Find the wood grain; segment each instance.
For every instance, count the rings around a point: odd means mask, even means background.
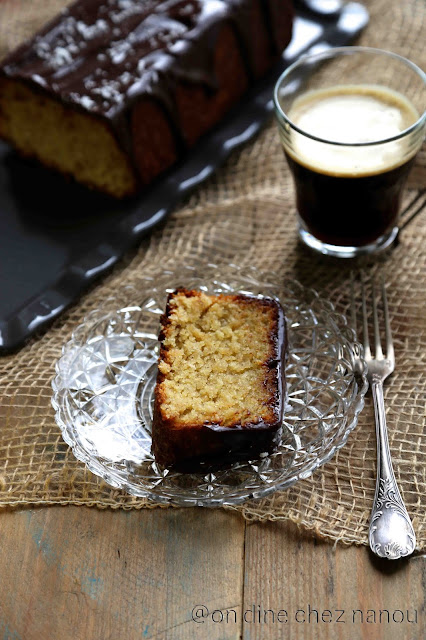
[[[332,546],[318,541],[290,524],[275,523],[246,525],[237,514],[205,509],[161,509],[137,511],[103,511],[78,507],[53,507],[44,509],[1,513],[2,551],[0,558],[0,640],[150,640],[281,640],[422,640],[425,636],[424,617],[426,570],[424,557],[399,562],[380,562],[371,557],[366,548]],[[379,621],[380,611],[390,611],[390,622],[384,613]]]
[[[196,623],[190,618],[194,605],[204,604],[212,611],[241,604],[244,537],[244,521],[239,517],[216,510],[176,509],[124,512],[102,511],[77,507],[55,507],[47,509],[6,513],[1,513],[2,551],[0,558],[0,639],[5,640],[105,640],[121,638],[128,640],[210,638],[214,640],[237,640],[240,635],[239,621],[228,628],[209,626],[208,637],[205,633],[206,622]]]
[[[244,609],[250,622],[243,623],[243,640],[276,640],[283,638],[294,640],[422,640],[425,636],[424,616],[426,569],[424,557],[398,561],[377,560],[366,547],[334,547],[311,537],[291,524],[271,523],[264,525],[247,526],[245,550]],[[272,621],[272,613],[263,614],[269,608],[276,614],[280,609],[287,612],[287,622]],[[254,603],[257,617],[254,623],[250,611]],[[285,620],[286,616],[282,614],[280,619]]]

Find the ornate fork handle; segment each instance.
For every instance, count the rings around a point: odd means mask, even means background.
[[[394,559],[409,555],[415,550],[416,539],[413,527],[398,488],[392,466],[387,431],[383,393],[383,384],[379,377],[373,376],[371,383],[376,421],[377,451],[377,475],[375,496],[371,515],[369,535],[370,548],[378,555],[385,558]]]

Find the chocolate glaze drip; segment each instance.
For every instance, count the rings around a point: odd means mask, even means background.
[[[239,42],[249,79],[254,75],[252,52],[254,47],[250,25],[252,3],[245,0],[77,0],[43,28],[34,38],[17,49],[3,62],[0,73],[22,81],[34,88],[79,110],[90,113],[107,120],[119,143],[132,156],[128,115],[134,103],[142,96],[149,96],[157,101],[167,115],[179,148],[184,145],[176,119],[175,94],[176,84],[181,81],[204,86],[206,91],[213,92],[218,88],[214,70],[214,55],[217,36],[224,24],[231,24]],[[265,24],[272,22],[268,6],[277,0],[260,0]],[[279,54],[279,43],[272,37],[271,46]],[[270,34],[274,30],[269,23]]]
[[[218,423],[207,421],[202,424],[181,425],[176,430],[173,418],[165,418],[159,406],[158,390],[165,377],[159,369],[158,373],[152,430],[152,448],[157,462],[160,466],[169,467],[181,472],[207,472],[231,466],[234,462],[257,459],[265,453],[272,453],[278,444],[281,432],[286,389],[285,369],[288,349],[286,320],[280,303],[272,298],[235,294],[234,299],[273,309],[273,319],[269,337],[270,353],[263,363],[266,372],[273,373],[274,383],[268,387],[271,392],[267,406],[273,410],[274,419],[265,420],[259,417],[241,424],[237,422],[229,426]],[[197,295],[194,290],[189,291],[180,288],[168,296],[165,313],[162,317],[159,338],[161,343],[160,359],[166,359],[167,348],[164,344],[170,322],[173,296],[180,291],[186,292],[187,297]]]
[[[251,49],[247,41],[249,37],[248,6],[240,0],[89,0],[78,0],[44,28],[34,39],[10,55],[3,65],[3,72],[8,76],[30,81],[46,91],[59,95],[62,100],[111,119],[121,112],[128,104],[128,100],[143,94],[152,94],[169,109],[170,92],[160,78],[165,78],[200,83],[210,90],[217,88],[212,63],[216,32],[223,23],[231,21],[247,50]],[[212,33],[212,24],[217,26]]]

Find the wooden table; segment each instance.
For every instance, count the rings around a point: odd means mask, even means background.
[[[161,640],[277,640],[281,639],[421,640],[426,636],[424,623],[426,568],[424,555],[401,561],[377,561],[366,548],[334,546],[317,540],[290,523],[247,524],[238,514],[222,510],[169,508],[137,511],[111,511],[68,506],[1,512],[2,552],[0,558],[0,639],[5,640],[134,640],[156,639]]]
[[[66,506],[0,512],[1,548],[0,560],[0,640],[225,640],[425,640],[425,555],[401,561],[379,561],[365,548],[335,546],[318,540],[289,523],[246,524],[240,515],[222,510],[195,509],[111,510]],[[420,49],[408,47],[420,37],[415,18],[422,15],[419,2],[382,2],[367,2],[372,19],[362,44],[396,50],[418,61]],[[15,44],[16,34],[12,27],[22,17],[25,32],[27,16],[22,9],[32,3],[12,0],[2,4],[10,17],[3,21],[3,52]],[[37,22],[42,23],[51,4],[38,1]],[[385,13],[393,19],[384,25]]]

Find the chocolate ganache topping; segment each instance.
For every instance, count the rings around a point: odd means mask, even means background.
[[[213,54],[216,34],[223,22],[230,22],[234,27],[241,46],[248,72],[251,76],[249,33],[249,8],[239,0],[78,0],[47,25],[33,40],[19,48],[4,61],[2,71],[6,75],[29,83],[69,104],[112,120],[119,120],[125,110],[141,95],[151,95],[160,102],[173,119],[173,86],[178,80],[201,83],[208,90],[215,91],[216,83],[213,68]],[[263,3],[265,18],[268,24],[268,2]]]

